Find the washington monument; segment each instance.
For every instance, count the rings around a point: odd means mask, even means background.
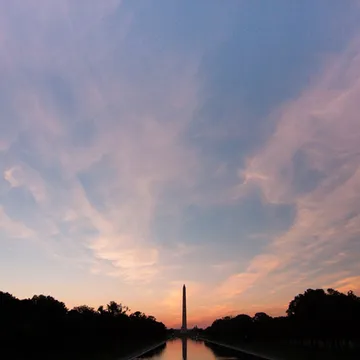
[[[187,286],[183,285],[183,291],[182,308],[182,324],[181,331],[182,333],[186,333],[187,331],[187,316],[186,299],[186,287]]]

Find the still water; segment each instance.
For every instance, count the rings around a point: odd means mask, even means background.
[[[251,355],[245,354],[213,344],[201,341],[196,341],[189,339],[177,339],[169,341],[165,344],[140,357],[139,359],[146,360],[199,360],[262,360],[262,359]]]

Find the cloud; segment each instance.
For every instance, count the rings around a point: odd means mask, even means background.
[[[20,166],[14,166],[4,171],[4,179],[13,187],[24,187],[28,188],[34,197],[37,203],[41,203],[45,201],[47,196],[46,191],[46,187],[41,177],[35,170],[28,166],[23,164]]]
[[[137,25],[132,23],[132,10],[125,7],[119,13],[120,1],[113,1],[100,5],[95,2],[85,11],[72,3],[57,1],[50,6],[45,2],[36,5],[15,3],[10,6],[5,6],[3,28],[6,39],[0,44],[7,57],[1,60],[1,73],[6,77],[11,101],[7,105],[4,115],[15,119],[0,136],[5,159],[8,166],[4,171],[4,177],[11,187],[18,187],[30,192],[39,206],[31,214],[24,212],[15,214],[25,223],[31,223],[35,234],[60,255],[78,254],[79,258],[90,251],[95,260],[95,272],[104,270],[104,274],[127,281],[149,281],[162,269],[162,255],[167,252],[152,238],[151,229],[154,216],[160,204],[163,189],[186,188],[192,184],[198,164],[196,155],[183,140],[183,134],[191,118],[195,105],[196,83],[194,79],[197,63],[193,57],[184,63],[169,51],[159,58],[151,47],[133,48],[133,42],[140,41],[144,35],[131,33]],[[33,218],[48,218],[55,229],[49,238],[45,236],[44,225]],[[119,66],[120,53],[127,53],[133,59],[145,59],[139,62],[124,59]],[[183,201],[162,210],[163,213],[180,207]],[[110,33],[111,25],[117,16],[126,22],[119,21]],[[150,66],[150,72],[137,75],[145,66]],[[25,21],[19,26],[15,20],[17,16]],[[28,17],[23,16],[23,11],[32,14]],[[174,255],[185,250],[180,248]]]
[[[131,247],[127,248],[132,241],[132,237],[128,241],[124,240],[112,239],[107,238],[102,240],[98,238],[95,243],[94,243],[89,246],[94,252],[97,259],[101,260],[105,260],[111,263],[113,268],[105,273],[110,276],[120,277],[127,281],[145,281],[154,277],[158,271],[157,267],[159,254],[157,249],[146,247],[142,244],[141,247],[135,248]]]
[[[318,279],[318,286],[322,285],[321,277],[324,272],[331,273],[338,271],[334,264],[341,263],[349,275],[357,274],[360,270],[355,255],[359,250],[356,240],[360,232],[359,214],[360,157],[358,138],[360,134],[360,124],[358,120],[358,99],[360,95],[360,64],[359,41],[354,41],[344,54],[333,60],[314,84],[303,92],[299,98],[289,102],[280,108],[276,129],[262,150],[252,157],[245,169],[241,172],[247,180],[239,186],[242,192],[249,185],[255,185],[260,188],[266,202],[276,204],[290,204],[296,209],[296,217],[290,229],[274,239],[268,249],[269,253],[278,258],[277,275],[270,274],[265,280],[269,282],[281,272],[281,283],[291,284],[292,277],[297,273],[305,274],[301,282],[301,286]],[[248,285],[252,284],[254,275],[243,279]],[[315,268],[320,273],[311,279],[310,274]],[[336,258],[339,253],[344,255],[340,258]]]
[[[145,291],[157,305],[160,298],[166,311],[161,316],[178,316],[182,282],[186,280],[191,300],[190,320],[200,321],[205,310],[212,316],[239,311],[255,302],[260,309],[264,291],[273,309],[307,284],[350,286],[356,282],[360,210],[358,206],[359,162],[357,103],[359,92],[359,46],[355,42],[341,57],[318,56],[332,51],[341,54],[358,18],[351,6],[328,5],[325,9],[317,4],[309,13],[306,5],[286,5],[279,11],[270,8],[265,11],[252,1],[224,6],[213,2],[203,11],[204,4],[178,1],[142,4],[125,1],[89,1],[88,7],[66,0],[24,2],[16,0],[3,5],[0,17],[0,75],[3,80],[0,85],[0,177],[1,230],[8,242],[17,237],[26,242],[36,238],[51,259],[68,265],[74,273],[85,277],[89,295],[98,283],[124,294],[142,310],[152,307],[142,299]],[[326,70],[315,78],[314,73],[325,64]],[[337,13],[341,31],[332,20]],[[304,18],[310,31],[303,32]]]
[[[0,229],[5,232],[6,235],[11,238],[24,239],[29,239],[33,238],[35,234],[31,229],[27,227],[23,224],[21,222],[15,221],[8,217],[4,210],[2,206],[0,206]]]
[[[15,173],[16,169],[17,168],[13,167],[9,169],[7,169],[4,173],[4,179],[9,182],[9,184],[13,187],[19,186],[19,182],[17,180],[14,176],[14,171]]]
[[[350,277],[342,279],[332,284],[329,288],[334,288],[342,292],[347,292],[351,290],[356,292],[357,294],[360,290],[360,276],[352,276],[354,277]]]
[[[251,261],[245,272],[231,275],[228,279],[225,280],[217,290],[220,295],[225,298],[231,298],[244,292],[256,284],[257,281],[262,279],[268,275],[271,271],[277,267],[279,263],[276,257],[269,255],[258,255]]]
[[[214,264],[213,263],[212,268],[219,272],[223,272],[228,271],[235,267],[236,263],[233,261],[229,261],[227,262],[220,263]]]

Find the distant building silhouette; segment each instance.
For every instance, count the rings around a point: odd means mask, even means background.
[[[183,291],[182,308],[182,324],[181,331],[182,333],[186,333],[187,331],[187,313],[186,296],[186,287],[187,286],[183,285]]]

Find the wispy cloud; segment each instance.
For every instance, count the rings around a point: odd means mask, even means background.
[[[283,203],[290,204],[296,208],[296,217],[290,229],[275,239],[268,249],[278,260],[278,271],[282,271],[281,284],[288,283],[290,289],[294,274],[306,273],[296,290],[310,282],[322,286],[321,278],[325,272],[329,273],[338,272],[339,264],[346,268],[348,275],[356,275],[360,271],[355,254],[358,250],[356,242],[360,230],[358,189],[360,182],[359,172],[360,160],[359,146],[357,140],[360,134],[360,124],[358,120],[358,99],[360,95],[359,61],[358,42],[352,43],[347,51],[329,64],[321,77],[298,98],[284,105],[279,113],[279,120],[275,131],[263,149],[249,161],[248,166],[243,172],[248,180],[240,186],[245,187],[254,182],[261,190],[265,201],[276,204]],[[315,278],[310,275],[314,268],[321,270]],[[272,277],[270,273],[266,280],[271,282]]]
[[[59,267],[53,272],[58,284],[51,287],[74,302],[85,303],[95,287],[100,294],[123,297],[141,310],[150,310],[156,316],[177,323],[183,280],[188,284],[190,317],[198,323],[210,321],[210,317],[261,308],[266,291],[269,306],[275,313],[297,292],[308,286],[335,285],[343,289],[356,284],[360,269],[357,263],[360,210],[358,197],[360,177],[358,102],[360,87],[359,43],[355,41],[345,49],[346,42],[356,33],[360,15],[350,2],[340,8],[334,1],[326,6],[299,4],[297,8],[284,3],[282,9],[270,8],[263,13],[253,1],[225,4],[210,1],[205,12],[202,4],[189,1],[170,1],[142,3],[114,0],[103,2],[89,0],[87,5],[67,0],[15,1],[0,4],[0,77],[0,245],[22,241],[10,256]],[[47,290],[49,282],[31,275],[33,270],[20,260],[12,265],[25,276],[29,276],[27,289]],[[84,286],[78,288],[74,282],[70,296],[63,284],[70,281],[65,272]],[[342,30],[331,20],[335,12]],[[303,31],[303,19],[307,22],[308,32]]]
[[[30,167],[24,164],[20,165],[9,168],[4,171],[4,179],[9,183],[11,187],[25,187],[29,189],[31,193],[34,197],[37,203],[41,203],[46,200],[47,195],[46,192],[46,187],[38,172]]]
[[[121,70],[111,70],[116,53],[110,44],[98,51],[106,51],[103,58],[85,60],[84,54],[88,49],[91,34],[97,32],[100,37],[107,36],[101,32],[101,19],[114,11],[121,3],[113,1],[111,5],[97,5],[84,15],[91,25],[87,24],[88,32],[76,34],[75,39],[70,37],[77,26],[71,19],[76,8],[68,3],[56,2],[53,6],[43,5],[41,13],[33,16],[30,24],[24,23],[24,30],[34,24],[30,33],[36,37],[41,33],[50,31],[57,25],[51,23],[52,17],[66,27],[57,42],[57,47],[49,51],[50,42],[43,35],[27,50],[28,56],[25,63],[16,46],[9,48],[8,42],[3,45],[15,71],[26,64],[29,70],[23,74],[21,83],[12,82],[13,98],[17,100],[11,110],[19,120],[12,132],[15,136],[11,146],[18,149],[24,136],[40,168],[37,178],[33,175],[36,171],[28,166],[16,166],[23,158],[23,153],[13,152],[10,167],[5,170],[4,177],[13,186],[20,186],[30,190],[38,204],[46,199],[47,205],[42,209],[60,228],[65,225],[72,231],[80,226],[91,227],[93,234],[89,237],[82,235],[81,243],[91,250],[97,259],[110,262],[115,268],[107,274],[132,280],[155,275],[160,251],[152,241],[149,231],[162,186],[189,182],[196,160],[190,149],[181,142],[181,135],[194,107],[192,70],[188,67],[175,74],[171,58],[163,57],[163,67],[144,76],[142,88],[135,87]],[[12,44],[23,44],[23,35],[9,29],[13,23],[6,22],[6,33]],[[46,177],[61,173],[58,185],[50,184],[49,192],[45,192],[44,185],[49,179],[41,178],[46,168]],[[157,95],[151,93],[153,76],[164,76],[163,84],[157,84]],[[127,44],[120,39],[120,51],[127,51]],[[153,56],[144,49],[139,51],[153,61]],[[37,73],[40,65],[44,70],[41,75]],[[97,68],[101,73],[94,72],[93,67],[96,63]],[[76,120],[70,121],[68,116],[76,116]],[[28,11],[37,11],[30,4]],[[8,8],[19,10],[16,4]],[[103,46],[98,40],[93,46]],[[93,194],[99,194],[100,204]],[[36,53],[30,50],[39,47]],[[47,170],[53,163],[55,168]],[[104,84],[102,77],[108,79]],[[59,199],[59,192],[64,198]]]
[[[335,282],[335,283],[330,284],[328,287],[334,288],[342,292],[354,291],[358,293],[360,289],[360,276],[354,276],[346,278],[345,278]]]
[[[239,295],[250,288],[255,285],[257,281],[264,278],[273,270],[280,264],[277,258],[271,255],[259,255],[253,259],[248,267],[245,272],[239,273],[232,275],[222,284],[218,290],[220,295],[226,298],[230,298]]]
[[[1,230],[5,232],[8,235],[14,238],[27,239],[32,239],[35,235],[33,231],[27,227],[22,223],[11,219],[4,211],[4,210],[1,206],[0,209],[0,226]]]

